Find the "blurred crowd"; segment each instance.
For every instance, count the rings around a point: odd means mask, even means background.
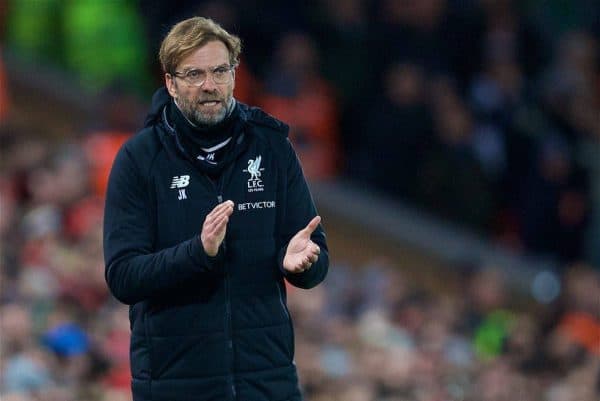
[[[236,98],[260,106],[291,125],[290,135],[310,180],[345,179],[471,229],[482,236],[519,252],[532,252],[557,260],[562,268],[557,297],[552,303],[521,302],[503,283],[502,270],[484,266],[467,273],[439,272],[457,285],[441,290],[408,279],[393,259],[357,266],[334,249],[330,278],[312,292],[290,289],[289,302],[296,324],[296,359],[307,401],[594,401],[600,399],[600,96],[600,3],[592,0],[436,0],[192,1],[15,0],[0,3],[0,290],[0,395],[4,401],[129,401],[128,310],[109,295],[105,282],[101,243],[101,227],[106,180],[116,149],[142,124],[145,105],[161,78],[156,55],[160,40],[174,22],[192,15],[210,16],[242,37],[244,49],[236,80]],[[81,99],[101,99],[102,107],[76,132],[66,132],[59,140],[45,136],[39,122],[14,122],[18,102],[27,103],[27,93],[11,92],[2,58],[5,50],[26,65],[47,65],[81,85]]]
[[[594,401],[600,396],[600,327],[593,317],[599,315],[598,293],[600,282],[597,274],[583,266],[573,266],[565,280],[563,298],[553,306],[524,308],[512,299],[499,270],[489,266],[459,278],[453,292],[428,289],[408,280],[395,262],[377,260],[361,267],[334,265],[326,284],[307,296],[293,291],[289,299],[298,329],[296,356],[308,401]]]
[[[424,211],[473,230],[515,251],[533,252],[564,264],[583,259],[600,265],[600,251],[594,240],[600,236],[600,79],[600,3],[592,0],[421,0],[330,0],[300,1],[184,0],[176,2],[153,0],[97,1],[36,0],[7,2],[4,38],[10,52],[31,63],[43,63],[62,69],[94,94],[109,90],[135,93],[144,105],[162,80],[156,55],[161,39],[175,22],[192,15],[210,16],[243,39],[242,61],[237,71],[236,97],[246,103],[258,105],[291,125],[291,136],[307,174],[313,181],[341,177],[411,204]]]

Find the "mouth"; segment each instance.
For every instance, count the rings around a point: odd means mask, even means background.
[[[202,107],[207,108],[212,108],[216,107],[221,104],[221,102],[217,100],[207,100],[205,101],[201,101],[197,103]]]

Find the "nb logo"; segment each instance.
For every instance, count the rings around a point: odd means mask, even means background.
[[[171,183],[170,188],[173,189],[178,189],[178,200],[183,200],[187,199],[187,195],[185,191],[185,187],[189,186],[190,176],[188,175],[182,175],[180,176],[174,176]]]
[[[208,155],[207,153],[206,160],[210,161],[214,161],[215,157],[215,154],[213,153],[209,153]]]
[[[172,189],[178,188],[178,189],[187,187],[189,184],[190,176],[188,175],[183,175],[179,176],[174,176],[170,187]]]

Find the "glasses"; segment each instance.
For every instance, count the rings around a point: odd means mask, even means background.
[[[232,78],[231,70],[235,67],[232,65],[222,65],[207,71],[199,69],[192,69],[181,72],[173,72],[172,75],[180,78],[190,85],[199,87],[203,85],[210,76],[215,84],[226,84],[230,82]]]

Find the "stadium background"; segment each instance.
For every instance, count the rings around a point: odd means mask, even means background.
[[[328,232],[333,259],[327,282],[310,292],[290,288],[290,305],[296,324],[296,359],[307,401],[594,401],[600,398],[600,3],[593,0],[314,0],[310,1],[0,0],[0,396],[3,401],[129,401],[128,328],[127,309],[109,296],[104,282],[101,243],[102,204],[107,172],[117,148],[141,124],[151,93],[162,80],[155,51],[171,24],[190,15],[210,16],[242,37],[244,48],[235,94],[240,100],[260,106],[292,125],[291,137],[300,155]]]

